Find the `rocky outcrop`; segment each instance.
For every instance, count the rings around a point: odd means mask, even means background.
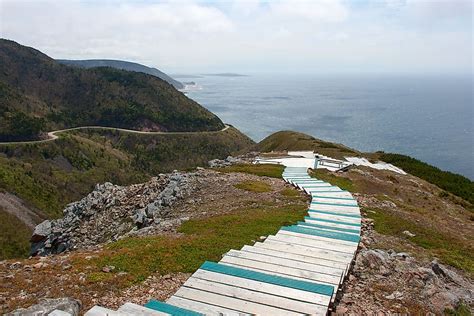
[[[175,172],[171,174],[161,174],[145,183],[125,187],[114,185],[110,183],[98,184],[93,191],[81,200],[70,204],[63,210],[63,218],[56,220],[47,220],[37,225],[31,238],[31,255],[45,255],[59,253],[71,249],[83,248],[116,240],[133,230],[140,229],[158,224],[166,217],[171,207],[175,202],[188,194],[191,188],[188,184],[188,178],[194,175]]]
[[[344,289],[344,293],[336,309],[337,314],[369,314],[377,312],[382,314],[405,313],[417,311],[421,314],[432,313],[443,314],[446,308],[453,310],[461,304],[471,307],[474,303],[474,284],[471,279],[464,276],[453,268],[443,265],[436,260],[425,262],[418,259],[408,252],[399,252],[374,248],[374,244],[383,237],[374,233],[372,220],[363,218],[362,242],[352,270]]]
[[[235,164],[244,163],[245,161],[243,158],[239,157],[228,156],[227,158],[223,160],[219,159],[214,159],[208,162],[209,167],[212,168],[219,168],[229,166]]]
[[[41,299],[39,303],[31,306],[28,308],[24,308],[18,309],[5,315],[11,316],[30,315],[40,316],[45,315],[69,315],[74,316],[79,315],[81,305],[80,301],[76,300],[72,298],[59,298],[57,299]]]

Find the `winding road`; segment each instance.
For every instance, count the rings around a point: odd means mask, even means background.
[[[0,145],[12,145],[29,144],[42,143],[46,142],[53,141],[59,138],[58,134],[76,130],[87,129],[95,129],[112,130],[130,133],[140,134],[155,135],[175,135],[198,134],[211,134],[223,132],[230,128],[230,125],[225,124],[225,126],[223,129],[216,131],[211,131],[189,132],[152,132],[133,130],[121,128],[112,127],[96,126],[87,126],[77,127],[59,130],[53,131],[47,133],[48,137],[47,139],[27,141],[1,142],[0,141]]]

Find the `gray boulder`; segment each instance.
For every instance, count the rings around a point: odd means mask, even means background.
[[[5,314],[11,316],[36,316],[49,315],[56,310],[65,312],[70,315],[75,316],[79,315],[79,313],[81,306],[81,301],[71,298],[59,298],[57,299],[41,299],[38,304],[33,305],[28,308],[24,308],[18,309],[10,313]]]

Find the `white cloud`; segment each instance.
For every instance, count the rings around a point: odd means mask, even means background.
[[[106,1],[0,0],[0,35],[37,48],[55,58],[111,58],[131,60],[157,67],[169,72],[232,71],[273,71],[277,70],[296,71],[380,71],[464,71],[472,66],[472,16],[465,11],[473,5],[463,0],[437,2],[394,0],[367,2],[349,2],[341,0],[287,1],[288,0],[262,2],[255,0],[210,3],[193,1]]]

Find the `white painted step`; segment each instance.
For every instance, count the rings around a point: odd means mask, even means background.
[[[347,225],[343,224],[334,223],[323,221],[318,221],[316,218],[312,217],[314,218],[305,218],[305,222],[310,223],[321,225],[325,225],[329,227],[334,227],[348,229],[359,230],[360,232],[360,226]]]
[[[325,219],[342,222],[352,223],[356,224],[360,224],[361,223],[361,219],[360,218],[356,218],[338,215],[328,214],[322,213],[308,212],[308,215],[311,217]]]
[[[191,277],[185,284],[184,286],[205,291],[239,299],[286,310],[290,314],[296,313],[297,314],[311,314],[318,309],[321,312],[326,309],[323,306],[286,298],[284,297],[252,290],[241,288],[234,286]]]
[[[323,243],[327,243],[331,246],[336,247],[336,246],[341,248],[342,249],[356,250],[358,246],[357,242],[346,241],[342,240],[329,238],[325,237],[311,235],[303,233],[296,232],[283,230],[281,230],[275,235],[277,238],[282,235],[291,236],[292,236],[300,238],[306,242],[311,241],[317,241]]]
[[[314,197],[313,195],[312,202],[324,203],[339,204],[344,204],[358,206],[357,201],[354,199],[350,200],[342,199],[335,199],[331,197]]]
[[[140,305],[128,302],[124,304],[116,311],[129,315],[142,316],[161,316],[168,315],[170,314],[154,310]]]
[[[237,311],[214,305],[200,302],[176,296],[173,296],[167,300],[167,303],[171,304],[175,306],[198,312],[206,315],[217,316],[246,316],[251,315],[246,313]]]
[[[311,229],[322,230],[332,232],[342,232],[339,230],[335,227],[328,226],[324,227],[317,227],[311,226],[311,224],[310,223],[302,222],[303,223],[298,223],[297,226],[301,226],[302,227]],[[350,232],[344,231],[341,233],[348,234],[358,236],[360,235],[360,232]]]
[[[272,247],[272,249],[283,249],[288,252],[303,253],[308,256],[312,256],[346,264],[351,261],[353,257],[352,253],[343,252],[336,250],[326,248],[315,247],[314,245],[306,244],[300,244],[301,240],[287,236],[283,237],[281,236],[278,238],[272,235],[267,237],[263,244],[267,247]]]
[[[233,309],[252,314],[267,315],[303,315],[296,313],[292,313],[286,310],[264,305],[235,298],[186,287],[182,287],[176,292],[175,296],[181,297],[209,304],[221,306],[226,308]]]
[[[326,241],[318,240],[307,239],[297,235],[282,234],[278,234],[274,236],[276,240],[280,240],[284,242],[288,242],[309,247],[311,247],[338,252],[342,254],[349,255],[351,259],[348,260],[351,261],[355,251],[355,248],[342,245],[337,245]]]
[[[83,315],[85,316],[128,316],[129,314],[116,311],[99,306],[95,306],[92,308]]]
[[[193,274],[193,277],[218,283],[232,285],[238,287],[270,294],[283,297],[288,299],[297,300],[309,303],[313,303],[319,305],[327,307],[330,301],[329,296],[316,293],[273,284],[257,281],[250,279],[233,276],[200,269]]]
[[[315,264],[286,258],[276,257],[271,255],[248,251],[242,250],[241,251],[235,250],[231,250],[225,255],[235,256],[240,258],[244,258],[264,262],[270,262],[274,264],[307,270],[330,275],[341,277],[343,271],[340,269]],[[251,249],[251,246],[247,246],[247,249]]]
[[[270,247],[264,243],[255,243],[254,246],[243,246],[242,251],[264,254],[270,256],[278,257],[283,258],[320,265],[333,268],[333,269],[345,271],[347,266],[346,264],[338,262],[320,258],[309,256],[303,252],[298,254],[285,251],[281,249],[275,250],[277,249]]]
[[[253,260],[225,255],[220,262],[226,264],[237,266],[246,269],[263,272],[269,274],[280,275],[285,277],[296,278],[301,280],[310,281],[321,284],[331,285],[337,288],[340,283],[340,277],[299,269],[266,262],[262,262]]]

